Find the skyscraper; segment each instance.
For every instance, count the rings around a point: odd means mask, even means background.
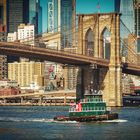
[[[121,0],[114,0],[114,8],[115,12],[118,12],[119,14],[120,10],[120,4]]]
[[[40,4],[40,0],[38,0],[37,6],[38,18],[38,33],[42,33],[42,8]]]
[[[69,47],[73,46],[72,45],[72,29],[75,22],[74,20],[75,14],[75,0],[48,0],[47,5],[48,3],[47,12],[47,20],[48,18],[47,30],[49,33],[53,33],[60,32],[61,34],[61,44],[62,48]]]
[[[0,41],[6,41],[6,0],[1,0],[0,3]]]
[[[21,62],[8,63],[8,79],[17,81],[20,86],[28,86],[32,83],[33,83],[39,86],[43,86],[44,84],[44,80],[43,82],[44,78],[43,79],[44,71],[44,63],[42,62],[38,62],[30,61],[30,62],[22,60]]]
[[[6,25],[6,0],[0,0],[0,23]]]
[[[135,33],[137,37],[140,37],[140,0],[134,0],[134,4],[135,14]]]
[[[137,39],[137,52],[140,53],[140,0],[134,0],[134,4],[135,14],[135,32]]]
[[[35,36],[34,35],[35,30],[34,32],[34,25],[29,25],[31,24],[26,25],[24,24],[20,24],[18,27],[18,33],[17,31],[18,39],[19,41],[25,44],[35,45],[34,44],[35,37],[34,39]]]
[[[3,5],[0,5],[0,23],[3,23],[3,17],[4,19],[3,15],[3,11],[4,13],[3,9]]]
[[[16,31],[19,24],[23,23],[27,24],[29,20],[29,15],[28,17],[29,13],[28,15],[29,11],[29,0],[7,0],[7,30],[8,32],[12,32]]]
[[[36,35],[38,33],[42,33],[42,7],[40,5],[40,0],[30,0],[29,3],[29,22],[30,24],[34,24],[35,28]]]
[[[6,41],[6,34],[7,36],[6,27],[6,0],[0,0],[0,42]],[[6,78],[7,78],[7,57],[3,55],[0,55],[0,80]]]
[[[122,22],[124,23],[127,28],[128,28],[129,32],[128,34],[133,33],[134,33],[134,7],[133,0],[121,0],[120,5],[120,13],[122,14],[121,17]]]
[[[72,45],[72,25],[74,21],[73,20],[73,7],[74,9],[73,5],[73,1],[71,0],[72,1],[68,0],[61,0],[61,14],[62,12],[61,17],[61,27],[62,39],[61,37],[62,44],[60,44],[64,47],[71,47]]]

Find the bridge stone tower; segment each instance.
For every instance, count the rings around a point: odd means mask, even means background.
[[[103,90],[103,98],[107,101],[107,105],[112,106],[121,106],[122,104],[122,98],[121,77],[122,71],[121,67],[120,46],[120,14],[116,13],[105,13],[103,14],[99,13],[97,14],[87,14],[77,15],[79,16],[78,35],[78,49],[79,53],[84,55],[88,55],[92,57],[96,57],[106,59],[110,60],[109,61],[109,66],[110,67],[106,68],[102,66],[96,65],[81,67],[81,70],[80,70],[82,78],[81,79],[82,83],[81,85],[83,94],[90,89],[97,90]],[[104,36],[107,34],[106,39]]]

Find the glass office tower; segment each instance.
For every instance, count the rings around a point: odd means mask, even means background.
[[[134,7],[133,0],[121,0],[120,5],[120,13],[122,13],[121,18],[121,19],[124,24],[128,29],[130,32],[130,33],[134,33]]]
[[[3,12],[3,8],[4,10],[3,5],[0,5],[0,22],[2,25],[3,21],[3,17],[4,19]]]
[[[30,24],[34,24],[35,26],[35,30],[36,34],[41,33],[42,33],[42,7],[40,5],[40,0],[30,0],[29,3],[29,22]]]
[[[61,32],[61,44],[62,48],[69,47],[73,46],[72,45],[72,27],[74,22],[73,19],[74,19],[73,16],[75,16],[75,12],[74,14],[75,8],[75,4],[72,4],[76,1],[74,0],[48,0],[47,3],[48,4],[47,9],[47,31],[50,33]]]
[[[61,43],[63,44],[60,44],[64,47],[71,47],[72,45],[72,27],[73,21],[72,22],[73,17],[72,19],[73,11],[72,12],[73,8],[72,6],[73,6],[72,2],[74,1],[70,0],[61,0],[61,30],[62,36],[61,40],[62,38]]]
[[[114,8],[115,12],[118,12],[119,14],[120,10],[120,4],[121,0],[114,0]]]
[[[29,9],[28,11],[29,7],[27,6],[29,6],[28,2],[30,1],[28,0],[7,0],[7,30],[8,32],[12,32],[16,31],[19,24],[22,23],[28,23],[29,19],[28,13],[29,15]]]

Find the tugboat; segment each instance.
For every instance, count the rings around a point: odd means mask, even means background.
[[[54,120],[59,121],[74,121],[83,122],[98,121],[109,120],[118,119],[118,114],[116,113],[111,113],[110,109],[107,109],[106,102],[102,100],[102,95],[101,91],[97,92],[93,92],[92,94],[86,94],[84,95],[84,99],[81,99],[79,103],[76,104],[71,106],[69,110],[69,116],[58,116],[54,117]]]

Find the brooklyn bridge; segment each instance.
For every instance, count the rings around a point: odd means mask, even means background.
[[[20,57],[35,58],[43,61],[46,60],[61,63],[65,65],[78,66],[79,70],[77,79],[81,79],[77,83],[77,98],[82,98],[85,91],[89,89],[90,84],[94,90],[103,90],[103,97],[107,102],[109,106],[122,106],[122,73],[140,76],[140,62],[139,64],[140,56],[136,52],[135,38],[132,33],[128,33],[127,41],[123,35],[121,37],[121,31],[123,33],[126,28],[120,19],[120,14],[116,13],[105,13],[103,14],[86,14],[78,15],[78,21],[77,32],[75,29],[73,32],[73,37],[75,41],[74,35],[78,37],[77,42],[73,41],[72,49],[75,49],[75,51],[71,52],[65,49],[60,46],[56,49],[47,48],[43,48],[35,45],[27,45],[27,43],[22,42],[0,42],[0,54],[20,56]],[[108,34],[107,38],[104,38],[105,34]]]

